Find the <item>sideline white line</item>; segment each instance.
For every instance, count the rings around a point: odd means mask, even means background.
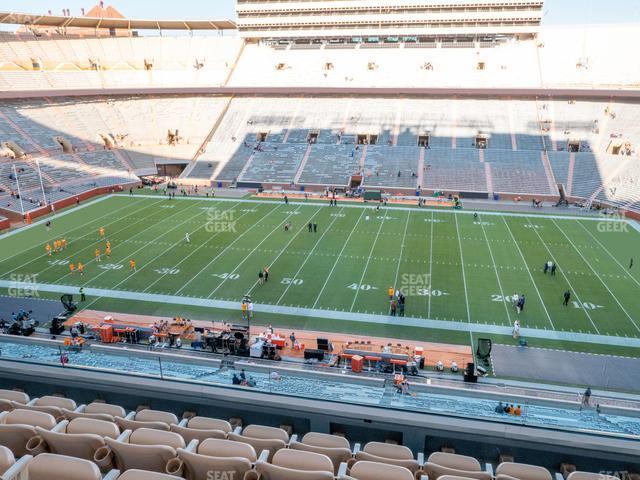
[[[571,290],[575,296],[585,314],[597,333],[600,334],[600,332],[598,328],[587,309],[585,308],[583,303],[577,291],[571,283],[561,267],[557,267],[559,268],[561,274],[567,282]],[[531,229],[536,233],[539,239],[551,257],[552,261],[557,264],[562,262],[558,262],[541,235],[537,229],[533,227],[530,219],[528,224],[532,225]]]
[[[369,255],[366,263],[355,294],[353,300],[350,310],[352,312],[357,300],[358,295],[360,291],[360,288],[364,279],[374,251],[376,245],[380,235],[380,233],[387,217],[388,213],[385,208],[384,215],[381,222],[379,227],[375,238],[369,253]]]
[[[412,317],[396,317],[391,321],[387,315],[366,314],[308,308],[285,307],[268,304],[256,304],[254,310],[258,312],[277,315],[287,315],[317,319],[328,319],[363,323],[413,327],[474,333],[492,334],[510,336],[513,328],[502,326],[427,319]],[[150,302],[158,304],[178,305],[207,308],[213,308],[237,311],[241,303],[236,302],[170,295],[146,294],[131,291],[85,288],[85,293],[90,296],[99,296],[104,298]],[[640,337],[622,337],[530,328],[522,328],[521,332],[526,337],[567,342],[572,342],[640,348]],[[23,288],[36,289],[42,292],[61,293],[76,292],[77,286],[50,284],[37,284],[0,280],[0,288]]]
[[[313,254],[313,253],[324,237],[331,229],[331,228],[338,218],[337,214],[326,229],[324,229],[323,233],[317,241],[314,246],[312,250],[307,254],[305,259],[298,270],[295,274],[291,279],[291,283],[289,283],[284,291],[278,300],[277,299],[276,305],[279,305],[282,300],[285,296],[289,289],[293,284],[304,267]],[[342,213],[342,209],[338,213]]]
[[[353,234],[356,230],[359,223],[365,212],[365,210],[363,209],[358,219],[355,223],[349,235],[343,245],[341,250],[336,258],[331,270],[327,276],[326,275],[325,281],[312,307],[315,308],[325,289],[341,257]]]
[[[428,289],[429,287],[428,304],[428,318],[431,318],[431,300],[433,289],[432,267],[433,263],[433,235],[435,220],[435,216],[434,212],[431,212],[431,225],[430,236],[429,259],[429,284]]]
[[[600,276],[596,270],[592,266],[575,245],[573,242],[560,227],[553,218],[552,221],[556,227],[567,239],[586,264],[590,268],[619,306],[637,330],[640,332],[640,328],[621,303],[616,296],[615,296],[606,283]]]
[[[527,271],[536,291],[546,315],[553,330],[555,330],[555,327],[549,313],[543,300],[540,292],[529,267],[522,251],[514,235],[505,218],[503,216],[503,220],[509,232],[511,237],[514,244],[518,250],[523,261]]]
[[[421,211],[431,213],[431,212],[442,213],[466,215],[472,215],[477,211],[471,210],[455,210],[445,207],[440,208],[424,207],[403,207],[391,205],[387,207],[390,211],[412,211],[417,212]],[[277,200],[240,199],[219,197],[176,197],[175,201],[184,200],[189,201],[200,200],[228,202],[240,201],[244,203],[273,204],[278,204]],[[546,213],[535,214],[541,218],[550,218],[576,220],[577,219],[588,221],[620,222],[620,219],[607,218],[591,216],[550,214]],[[524,213],[493,211],[476,210],[482,212],[482,215],[516,217],[526,217],[531,216],[531,213]],[[288,205],[293,206],[303,205],[333,208],[328,205],[318,201],[298,202],[289,200]],[[345,208],[370,209],[372,205],[358,204],[347,204],[343,202],[340,206]],[[141,194],[133,196],[136,198],[142,197],[146,198],[158,198],[158,196]],[[113,194],[116,196],[125,196],[121,194]],[[625,220],[630,223],[632,220]]]

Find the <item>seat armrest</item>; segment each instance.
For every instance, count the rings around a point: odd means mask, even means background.
[[[69,423],[69,421],[67,420],[63,420],[54,426],[51,431],[55,433],[65,433],[66,428]]]
[[[269,451],[267,450],[262,450],[257,461],[258,462],[267,462],[269,457]]]
[[[555,480],[565,480],[563,475],[561,473],[557,472],[555,474]]]
[[[128,429],[127,429],[119,435],[116,439],[117,442],[124,443],[128,443],[130,435],[132,434],[132,430]]]
[[[339,466],[337,477],[339,479],[345,476],[346,476],[348,467],[346,462],[342,462]]]
[[[237,427],[233,430],[233,433],[237,435],[241,435],[242,433],[242,427],[239,426]]]
[[[125,419],[128,420],[135,420],[135,417],[137,412],[133,411],[130,412],[130,413],[126,415]]]
[[[84,413],[86,409],[86,405],[84,404],[80,405],[73,411],[76,413]]]
[[[494,472],[493,465],[490,463],[486,463],[485,466],[485,471],[491,475],[492,477],[494,476]]]
[[[422,468],[424,465],[424,453],[422,452],[418,452],[417,456],[417,460],[420,467]]]
[[[4,473],[1,478],[5,479],[17,479],[22,478],[25,472],[27,465],[33,456],[29,455],[25,455],[18,460],[6,471]]]
[[[189,427],[188,426],[189,419],[182,419],[178,424],[178,426],[185,428]]]
[[[298,435],[296,434],[292,434],[294,435],[291,435],[288,445],[289,447],[292,443],[297,442]]]
[[[103,477],[103,480],[117,480],[117,479],[120,475],[120,471],[115,469],[113,470],[112,470]]]
[[[186,451],[193,453],[196,453],[199,442],[199,440],[198,439],[194,439],[190,441],[186,448]]]
[[[5,422],[4,421],[3,419],[9,414],[9,411],[4,411],[0,413],[0,424]]]
[[[429,480],[428,477],[428,475],[423,475],[425,474],[421,475],[419,480]]]
[[[361,445],[360,443],[356,443],[354,446],[353,451],[354,452],[352,452],[354,456],[361,450]]]
[[[35,406],[37,401],[40,398],[35,398],[33,399],[26,404],[26,406]]]

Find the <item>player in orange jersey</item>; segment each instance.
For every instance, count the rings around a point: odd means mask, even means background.
[[[75,265],[74,263],[70,263],[69,266],[70,273],[73,274],[75,271]]]
[[[105,252],[106,256],[109,257],[111,256],[111,250],[110,246],[107,246]]]
[[[105,229],[104,227],[100,227],[99,230],[99,234],[100,238],[104,238],[105,236]]]
[[[78,263],[77,268],[80,275],[83,275],[84,271],[84,267],[83,263],[79,262]]]
[[[67,243],[66,239],[62,239],[61,242],[61,249],[63,249],[63,250],[67,248]]]
[[[109,241],[106,242],[106,247],[107,249],[111,249],[111,242]]]
[[[136,269],[136,264],[135,260],[131,259],[129,263],[130,263],[130,270],[134,271],[134,272],[138,271]]]
[[[48,256],[51,256],[52,254],[52,249],[50,244],[46,244],[45,249],[47,253]]]
[[[100,249],[98,248],[96,248],[95,252],[95,256],[96,262],[100,263],[101,261],[101,256]]]

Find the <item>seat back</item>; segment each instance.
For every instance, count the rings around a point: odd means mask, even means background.
[[[66,409],[62,409],[62,414],[66,420],[72,420],[78,418],[86,418],[105,421],[115,423],[115,417],[111,415],[103,413],[93,413],[79,412]]]
[[[287,468],[263,462],[258,462],[256,465],[256,470],[260,475],[260,480],[334,480],[333,472],[321,471],[309,471]]]
[[[542,467],[532,465],[510,462],[502,462],[496,469],[496,477],[504,475],[516,478],[520,480],[552,480],[552,475],[548,470]]]
[[[380,442],[369,442],[364,447],[362,451],[369,454],[385,458],[399,460],[414,460],[413,452],[408,447]]]
[[[115,420],[116,424],[120,427],[121,430],[130,430],[135,431],[141,428],[145,428],[157,430],[169,431],[169,424],[162,422],[148,422],[146,421],[142,422],[134,420],[130,420],[122,417],[116,417]]]
[[[300,442],[293,442],[289,445],[291,449],[321,454],[327,456],[332,462],[334,466],[334,473],[337,474],[340,464],[344,462],[348,462],[352,458],[352,454],[349,448],[332,448],[310,445]]]
[[[97,402],[93,402],[85,407],[84,413],[89,414],[106,414],[115,417],[119,416],[124,418],[126,416],[126,412],[124,408],[118,405],[114,405],[105,403]]]
[[[308,471],[322,471],[333,472],[333,464],[327,456],[320,454],[311,452],[282,449],[275,453],[272,460],[272,464],[286,468]]]
[[[225,474],[227,478],[242,479],[246,473],[252,469],[252,462],[246,458],[233,456],[216,456],[204,455],[191,452],[184,449],[177,449],[178,458],[184,463],[184,474],[187,480],[197,480],[209,478],[226,478],[222,475]]]
[[[477,459],[467,456],[442,452],[433,452],[428,458],[428,462],[458,470],[471,471],[481,471],[481,466]]]
[[[121,433],[117,425],[113,423],[101,420],[97,420],[89,418],[77,418],[70,421],[66,428],[66,434],[92,434],[103,437],[117,438]]]
[[[358,480],[387,480],[391,479],[396,480],[414,480],[414,475],[407,469],[403,467],[365,461],[361,461],[353,465],[349,475]]]
[[[566,480],[619,480],[618,478],[613,476],[596,473],[582,472],[578,471],[574,471],[568,475]]]
[[[0,445],[0,478],[9,468],[15,464],[15,457],[13,453],[9,448]]]
[[[142,422],[160,422],[165,423],[168,425],[175,424],[179,423],[177,418],[175,414],[168,412],[161,411],[149,409],[144,409],[136,413],[135,417],[135,421]]]
[[[443,476],[453,476],[469,478],[480,480],[492,480],[492,475],[485,471],[467,471],[450,468],[433,463],[427,462],[423,469],[425,474],[428,476],[429,480],[436,480]]]
[[[44,440],[46,446],[46,450],[52,454],[61,455],[93,461],[95,453],[98,449],[105,446],[104,438],[98,435],[86,433],[73,434],[52,432],[36,427],[37,434]]]
[[[26,393],[13,390],[0,389],[0,400],[5,400],[10,402],[14,402],[22,404],[27,404],[30,400],[29,396]]]
[[[89,461],[81,459],[43,453],[33,458],[27,465],[27,478],[30,480],[101,480],[102,476],[97,466],[93,463]]]
[[[210,438],[217,439],[227,439],[227,433],[221,430],[216,429],[212,430],[197,429],[179,426],[181,425],[172,424],[170,427],[170,431],[178,434],[183,437],[187,444],[194,440],[203,441]]]
[[[250,425],[245,427],[242,433],[243,436],[248,437],[259,439],[274,440],[280,440],[286,443],[289,441],[289,434],[282,429],[275,427],[271,427],[259,425]]]
[[[39,412],[48,414],[58,421],[65,419],[64,415],[63,410],[56,406],[46,406],[26,405],[22,405],[12,401],[12,408],[18,410],[25,410],[35,412]]]
[[[117,480],[181,480],[181,477],[178,477],[171,475],[160,473],[133,469],[125,472],[119,476]],[[206,476],[202,478],[207,478]]]
[[[119,470],[123,471],[131,469],[136,469],[161,473],[165,473],[168,462],[176,457],[176,450],[170,446],[162,445],[139,445],[123,443],[106,437],[105,441],[113,453],[115,460],[116,466]]]
[[[181,448],[185,448],[186,445],[184,439],[179,435],[175,433],[144,428],[141,428],[131,433],[129,440],[129,444],[142,445],[163,445],[171,447],[174,449]]]
[[[49,430],[53,428],[56,424],[56,420],[52,415],[42,412],[23,409],[17,409],[8,413],[4,418],[4,423],[7,425],[27,425],[35,427],[37,426]]]
[[[255,463],[257,459],[257,454],[255,449],[250,444],[222,439],[207,439],[199,445],[197,453],[203,455],[215,457],[239,457],[247,459],[250,463]]]
[[[224,420],[205,417],[195,416],[188,420],[187,427],[191,429],[206,430],[218,430],[222,431],[226,433],[230,433],[233,429],[230,423]]]
[[[306,445],[310,445],[318,447],[329,448],[343,448],[350,449],[349,441],[346,438],[334,435],[312,432],[305,434],[300,442]]]
[[[269,453],[268,461],[270,461],[273,455],[279,450],[286,447],[286,443],[279,439],[265,439],[249,437],[243,435],[239,435],[234,433],[230,433],[227,439],[239,442],[250,444],[257,452],[261,452],[266,449]]]
[[[68,398],[53,396],[44,396],[37,399],[34,405],[40,407],[56,407],[60,409],[66,408],[64,409],[74,410],[78,407],[74,400]]]

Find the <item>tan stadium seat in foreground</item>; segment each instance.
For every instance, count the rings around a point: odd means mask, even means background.
[[[453,469],[463,471],[474,471],[478,472],[482,470],[480,463],[475,458],[467,456],[442,452],[434,452],[428,457],[427,462]]]
[[[179,424],[178,420],[175,414],[169,412],[147,409],[136,412],[132,412],[125,417],[116,417],[116,421],[122,430],[136,430],[140,428],[147,428],[159,430],[169,430],[171,424]]]
[[[188,443],[195,439],[201,442],[209,438],[226,439],[228,434],[232,432],[232,428],[229,422],[222,420],[196,416],[189,419],[182,420],[179,425],[173,424],[169,427],[171,431],[179,434],[184,438],[186,443]]]
[[[354,464],[350,472],[349,476],[341,477],[346,480],[415,480],[414,475],[407,469],[403,467],[392,465],[366,461],[361,461]]]
[[[43,412],[51,415],[58,421],[65,419],[63,409],[72,410],[77,408],[75,401],[64,397],[48,396],[37,398],[32,400],[25,405],[22,405],[14,401],[12,406],[16,409],[20,409]]]
[[[170,472],[180,474],[181,467],[174,465],[177,461],[177,449],[186,447],[184,439],[176,433],[145,428],[141,428],[135,431],[126,431],[116,440],[109,438],[104,439],[108,446],[96,452],[96,460],[104,458],[108,455],[107,450],[113,452],[116,468],[122,471],[133,469],[138,469],[162,473]],[[171,469],[167,470],[170,463]]]
[[[30,399],[28,395],[22,392],[11,390],[6,390],[0,389],[0,411],[5,411],[15,409],[14,404],[25,405],[29,403]]]
[[[77,418],[71,421],[65,421],[58,425],[55,432],[36,427],[38,434],[44,441],[46,450],[51,453],[84,459],[95,462],[103,471],[107,471],[114,467],[111,455],[96,459],[96,452],[106,446],[105,438],[117,439],[121,432],[116,424],[104,421],[87,418]]]
[[[256,464],[256,479],[265,480],[334,480],[334,467],[332,462],[327,456],[315,453],[288,449],[281,449],[273,455],[271,463],[259,460]],[[245,479],[251,480],[251,473]]]
[[[341,463],[347,462],[351,459],[352,455],[349,442],[346,438],[335,435],[311,432],[304,435],[300,441],[291,440],[290,448],[294,450],[301,450],[325,455],[330,458],[334,466],[334,473],[337,473]]]
[[[437,480],[445,476],[463,477],[468,479],[483,480],[492,480],[493,476],[490,472],[477,470],[473,471],[461,470],[440,465],[431,462],[427,462],[422,469],[423,473],[428,476],[429,480]]]
[[[29,461],[26,466],[26,478],[29,480],[102,480],[102,476],[97,466],[93,463],[86,460],[51,454],[43,453]]]
[[[177,477],[172,475],[146,471],[136,469],[132,469],[127,471],[116,477],[111,480],[180,480],[182,477]],[[205,477],[202,479],[207,479],[206,475]]]
[[[252,469],[254,464],[257,460],[256,452],[251,445],[244,443],[221,439],[207,439],[195,447],[193,452],[185,449],[177,449],[178,457],[184,464],[184,475],[187,480],[199,480],[205,478],[209,475],[214,478],[218,471],[222,477],[224,472],[233,473],[232,478],[242,479],[246,473]]]
[[[250,425],[245,427],[241,434],[233,432],[228,435],[228,439],[239,442],[247,443],[253,446],[256,451],[261,452],[264,450],[269,450],[269,461],[278,450],[286,447],[289,440],[289,434],[280,428],[255,425]]]
[[[362,451],[358,451],[353,459],[348,462],[350,468],[359,461],[366,461],[380,463],[403,467],[411,471],[413,475],[420,473],[422,466],[420,462],[414,459],[413,453],[408,447],[378,442],[369,442],[364,447]]]
[[[25,455],[17,461],[16,460],[11,450],[4,446],[0,446],[0,479],[5,480],[17,480],[24,477],[22,474],[26,468],[26,466],[33,457],[29,455]]]
[[[88,405],[80,405],[76,410],[63,409],[63,414],[67,420],[72,420],[75,418],[90,418],[114,422],[116,417],[124,418],[126,415],[126,411],[121,406],[108,404],[99,402],[94,402]]]
[[[508,462],[502,462],[496,469],[495,475],[497,480],[504,479],[502,480],[507,480],[506,477],[511,477],[520,480],[552,480],[552,475],[548,470],[542,467],[532,465]]]
[[[37,436],[36,426],[46,430],[52,430],[56,425],[56,421],[54,417],[47,413],[36,411],[18,409],[10,412],[4,412],[0,414],[0,444],[9,448],[17,458],[27,454],[27,445],[32,438]],[[43,450],[33,452],[40,454]]]
[[[576,471],[568,475],[566,480],[619,480],[618,478],[613,476],[596,473],[593,473]]]

